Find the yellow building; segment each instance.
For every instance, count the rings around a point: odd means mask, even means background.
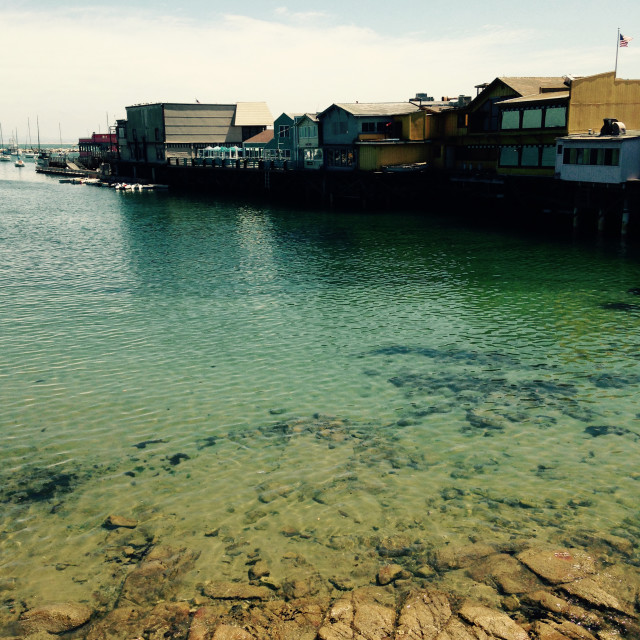
[[[614,72],[607,72],[596,75],[571,80],[568,133],[586,133],[590,130],[598,133],[605,118],[615,118],[625,124],[627,129],[640,130],[640,80],[634,79],[617,79]]]

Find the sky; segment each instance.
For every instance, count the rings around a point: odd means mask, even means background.
[[[476,95],[475,86],[501,76],[585,76],[614,70],[618,51],[618,77],[640,79],[640,1],[620,0],[615,3],[592,0],[457,0],[453,2],[426,0],[327,0],[315,3],[283,0],[190,0],[183,2],[159,0],[21,0],[0,0],[0,29],[3,35],[0,68],[0,122],[4,143],[16,135],[20,145],[41,142],[76,142],[126,117],[126,106],[148,102],[229,103],[264,100],[275,118],[282,113],[318,112],[337,102],[403,102],[421,92],[440,100],[443,96]],[[633,39],[627,48],[616,48],[617,29]]]

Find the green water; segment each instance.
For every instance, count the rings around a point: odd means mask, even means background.
[[[259,549],[277,579],[285,579],[290,553],[299,554],[321,574],[369,583],[388,537],[428,551],[449,542],[509,540],[515,536],[565,543],[590,536],[615,535],[637,542],[639,530],[640,299],[627,291],[640,285],[640,265],[634,247],[536,238],[471,228],[444,216],[307,211],[167,192],[129,193],[64,183],[6,163],[0,169],[0,589],[29,604],[54,599],[113,599],[127,568],[113,561],[123,537],[100,526],[110,513],[138,520],[130,542],[141,545],[145,534],[159,542],[199,550],[201,558],[183,589],[186,598],[205,577],[245,578],[247,553]]]

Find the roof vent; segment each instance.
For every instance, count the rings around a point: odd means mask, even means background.
[[[571,87],[571,85],[574,79],[574,76],[570,75],[566,75],[564,76],[563,77],[563,82],[567,87]]]
[[[620,122],[615,118],[607,118],[603,119],[604,123],[600,131],[600,136],[617,136],[626,134],[626,127],[624,123]]]

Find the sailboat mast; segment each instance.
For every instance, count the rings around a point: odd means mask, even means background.
[[[40,144],[39,127],[39,119],[37,115],[37,131],[38,147],[39,152],[40,150]]]

